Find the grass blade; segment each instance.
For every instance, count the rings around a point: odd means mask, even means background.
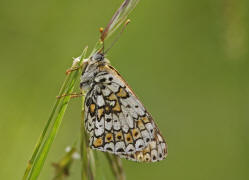
[[[108,161],[110,167],[114,176],[117,180],[124,180],[126,179],[122,164],[121,159],[115,155],[114,155],[107,153],[105,154]]]
[[[61,105],[52,127],[50,128],[52,128],[47,137],[43,145],[37,150],[36,155],[38,151],[38,153],[37,157],[34,158],[34,163],[33,168],[31,168],[30,174],[27,178],[32,180],[37,178],[39,175],[44,163],[51,146],[56,135],[60,126],[62,119],[67,108],[68,104],[70,100],[70,96],[67,96],[63,98]],[[70,74],[73,74],[68,76],[71,77],[72,75],[72,77],[66,85],[66,87],[61,89],[67,89],[66,94],[70,94],[72,93],[76,82],[80,73],[78,72],[81,70],[77,70]],[[86,52],[86,48],[85,48],[78,64],[81,64],[82,61],[85,56]],[[50,122],[51,124],[51,120],[53,119],[54,114],[53,114],[51,119]],[[44,127],[47,128],[47,127],[48,126]]]
[[[31,169],[32,169],[33,163],[41,146],[43,143],[45,136],[53,118],[56,111],[58,107],[58,106],[62,100],[63,99],[57,99],[52,109],[52,111],[47,122],[46,123],[45,127],[39,138],[35,147],[32,155],[30,160],[29,161],[25,171],[24,175],[22,179],[25,180],[26,180],[29,174]],[[65,79],[61,88],[59,92],[59,96],[61,96],[65,90],[66,87],[68,83],[70,78],[71,78],[71,74],[69,74]]]
[[[85,131],[84,120],[84,104],[85,98],[83,95],[82,100],[82,110],[81,127],[81,143],[80,147],[81,161],[81,179],[83,180],[87,180],[89,176],[88,173],[88,162],[87,147],[88,149],[87,144],[87,135]]]

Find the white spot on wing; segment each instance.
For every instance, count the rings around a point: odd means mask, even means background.
[[[113,152],[114,150],[114,145],[111,141],[110,143],[106,143],[104,147],[104,150],[109,152]]]
[[[87,118],[88,116],[87,120],[87,123],[86,128],[88,132],[91,132],[94,128],[94,123],[93,118],[95,117],[91,117],[90,113],[89,112]]]
[[[125,151],[125,146],[124,142],[117,142],[115,145],[115,153],[120,154],[120,153],[124,153]],[[124,151],[122,152],[118,152],[118,150],[119,150],[121,149]]]
[[[105,129],[107,130],[111,130],[112,128],[113,123],[111,114],[105,114]],[[112,120],[108,122],[107,120],[109,120],[110,119]]]
[[[95,124],[95,135],[98,136],[102,135],[104,132],[104,118],[102,117],[100,121],[97,121],[96,119]]]
[[[140,107],[142,106],[136,106],[138,107],[134,107],[135,111],[139,116],[143,116],[145,113],[145,111]]]
[[[114,113],[113,115],[113,126],[114,130],[120,130],[121,126],[120,122],[118,118]]]
[[[125,119],[127,123],[130,128],[134,128],[134,120],[129,113],[130,108],[127,108],[122,105],[121,107],[124,115],[125,117]]]
[[[132,154],[136,151],[134,146],[131,144],[129,144],[126,148],[126,153],[128,154]]]
[[[138,117],[138,116],[134,109],[132,107],[131,109],[130,107],[129,112],[133,118],[137,119]]]
[[[106,89],[102,89],[102,94],[106,97],[110,95],[111,93],[110,89],[108,88],[104,88]]]
[[[151,138],[147,130],[143,130],[142,132],[141,130],[141,134],[144,140],[144,142],[149,142],[146,140],[149,140],[150,142]]]
[[[162,149],[166,149],[166,144],[164,143],[161,144]]]
[[[158,157],[161,161],[163,158],[163,153],[161,145],[157,145],[158,153]]]
[[[104,99],[102,95],[98,95],[97,98],[97,105],[100,107],[105,105],[105,103]]]
[[[124,113],[119,113],[119,120],[121,123],[122,129],[126,134],[128,132],[129,128],[128,124],[123,114]]]
[[[154,136],[154,128],[151,123],[148,123],[144,125],[146,126],[146,127],[149,132],[151,137],[153,138]]]
[[[141,151],[144,147],[145,145],[143,140],[142,139],[138,139],[135,144],[136,150],[137,151]]]
[[[124,87],[125,85],[125,83],[119,78],[114,77],[112,81],[113,82],[120,85],[120,86]]]
[[[118,92],[120,86],[115,83],[111,83],[111,85],[108,85],[108,88],[112,89],[110,90],[116,93]]]
[[[151,158],[152,162],[154,162],[158,160],[157,151],[156,150],[152,150],[151,153],[152,160]]]

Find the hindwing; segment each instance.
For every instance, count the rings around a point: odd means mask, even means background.
[[[112,153],[131,160],[138,161],[157,161],[166,157],[167,153],[167,146],[161,135],[150,114],[149,114],[128,85],[116,70],[111,65],[104,65],[99,67],[99,71],[95,76],[93,81],[91,84],[90,89],[87,93],[85,101],[85,126],[86,130],[90,135],[90,148]]]

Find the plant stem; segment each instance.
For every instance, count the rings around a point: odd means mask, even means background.
[[[52,129],[45,141],[38,155],[37,159],[35,159],[36,166],[34,167],[36,168],[32,168],[29,179],[31,180],[35,180],[38,177],[43,166],[48,153],[52,143],[57,133],[61,123],[63,117],[66,110],[71,97],[70,96],[66,96],[63,100],[59,111],[57,116],[52,127]],[[78,71],[77,70],[74,74],[74,77],[71,82],[69,88],[67,92],[67,94],[71,94],[73,91],[77,75],[78,75]]]
[[[30,179],[37,179],[43,166],[45,160],[52,143],[57,133],[61,123],[63,117],[68,105],[68,103],[70,100],[70,96],[66,96],[66,97],[58,99],[57,99],[50,116],[42,133],[41,137],[40,137],[36,146],[33,154],[24,175],[23,180]],[[71,73],[67,76],[59,93],[59,97],[60,96],[65,93],[66,94],[71,94],[73,91],[76,81],[78,78],[79,74],[79,70],[78,70]],[[61,104],[60,108],[53,124],[51,128],[52,128],[48,135],[46,139],[45,138],[48,129],[54,117],[59,104]],[[86,53],[86,48],[85,48],[79,62],[77,63],[80,65]]]
[[[81,126],[81,143],[80,147],[81,161],[81,179],[83,180],[87,180],[89,176],[88,173],[88,168],[87,168],[88,163],[87,148],[87,136],[85,131],[84,120],[84,106],[85,96],[82,96],[82,109]]]
[[[27,179],[27,178],[29,174],[31,169],[32,169],[33,163],[42,144],[45,139],[44,138],[50,125],[56,111],[58,106],[62,100],[63,99],[57,99],[52,109],[52,111],[47,122],[43,131],[39,138],[37,143],[34,149],[34,151],[31,158],[28,162],[28,164],[25,171],[24,175],[22,179],[24,180]],[[59,96],[61,96],[65,90],[69,80],[71,78],[71,74],[68,74],[65,79],[59,92]]]

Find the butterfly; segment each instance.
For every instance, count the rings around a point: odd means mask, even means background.
[[[162,160],[167,156],[167,145],[152,117],[142,104],[129,86],[119,73],[111,66],[109,60],[106,59],[102,53],[96,53],[88,60],[84,69],[83,70],[80,82],[80,87],[86,94],[84,107],[85,128],[89,135],[89,146],[93,149],[111,153],[126,159],[139,162],[154,162]]]

